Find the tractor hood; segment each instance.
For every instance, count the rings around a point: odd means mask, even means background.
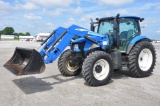
[[[103,41],[104,38],[107,42],[108,40],[108,36],[106,34],[105,36],[103,35],[99,36],[95,35],[91,35],[87,34],[86,36],[94,40],[99,43]],[[87,39],[83,37],[79,37],[81,38],[78,38],[71,43],[78,43],[86,41]]]
[[[86,39],[86,37],[77,38],[76,40],[73,40],[72,45],[76,44],[80,45],[83,44],[81,45],[85,44],[84,47],[84,49],[82,50],[87,51],[94,48],[99,48],[100,46],[101,49],[105,49],[109,44],[109,42],[110,44],[109,39],[107,35],[104,36],[100,35],[102,36],[91,35],[87,34],[89,35],[85,35],[90,39]],[[72,48],[72,52],[80,52],[81,50],[80,49],[76,50],[73,50]]]
[[[89,34],[90,32],[86,35],[86,37],[82,37],[77,39],[72,42],[73,46],[75,44],[85,44],[85,45],[83,50],[86,51],[90,50],[92,47],[92,49],[95,48],[99,48],[100,46],[101,49],[105,49],[109,44],[109,39],[107,35],[102,35],[98,34],[93,32],[91,36],[91,34]],[[76,52],[80,52],[81,50],[76,50]],[[89,38],[86,38],[87,36]],[[94,33],[94,36],[93,34]]]
[[[107,48],[105,47],[109,45],[109,40],[108,35],[104,35],[88,30],[82,27],[75,25],[73,25],[68,28],[68,33],[75,35],[76,39],[75,37],[75,40],[72,41],[72,44],[80,43],[85,42],[84,51],[90,50],[89,49],[94,43],[96,46],[97,47],[101,47],[103,49]],[[81,50],[76,50],[77,52]]]

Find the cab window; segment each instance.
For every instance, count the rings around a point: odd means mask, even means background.
[[[113,32],[113,25],[114,21],[112,20],[106,20],[108,21],[104,21],[100,22],[99,27],[97,32],[100,34],[105,34],[111,32]]]
[[[134,36],[138,35],[139,31],[138,32],[138,27],[137,22],[133,19],[121,19],[119,23],[119,28],[120,36],[120,40],[126,40]]]

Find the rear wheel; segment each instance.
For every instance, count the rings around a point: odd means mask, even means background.
[[[153,71],[155,65],[156,59],[156,54],[155,49],[152,44],[148,41],[142,41],[138,43],[134,46],[129,55],[129,68],[132,76],[137,77],[146,77],[150,75]]]
[[[78,63],[78,62],[73,61],[72,56],[70,50],[67,50],[63,52],[59,58],[58,63],[58,67],[62,75],[67,76],[73,76],[78,75],[81,71],[81,69]]]
[[[110,80],[112,75],[113,70],[112,63],[112,59],[110,55],[104,52],[100,51],[96,51],[91,53],[90,53],[85,60],[82,67],[82,74],[86,82],[91,86],[99,86],[107,84]]]

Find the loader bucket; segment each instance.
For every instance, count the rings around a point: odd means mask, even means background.
[[[38,52],[34,49],[19,48],[17,47],[13,55],[4,65],[4,67],[5,67],[10,71],[16,75],[23,75],[36,74],[44,72],[45,68],[45,63],[44,65],[43,59],[39,53],[40,52]]]

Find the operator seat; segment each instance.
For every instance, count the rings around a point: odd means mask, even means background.
[[[120,33],[120,40],[121,40],[123,41],[127,39],[128,31],[124,31]]]
[[[129,29],[131,30],[128,30],[127,37],[127,39],[131,38],[133,35],[133,29]]]
[[[124,41],[127,40],[133,36],[133,30],[131,28],[130,30],[121,32],[120,36],[120,40]]]

